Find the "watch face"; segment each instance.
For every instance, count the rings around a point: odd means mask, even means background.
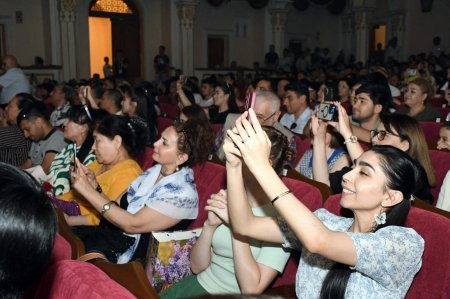
[[[349,140],[350,138],[350,142],[355,143],[356,143],[358,139],[357,138],[357,137],[353,135],[351,136],[350,136]]]

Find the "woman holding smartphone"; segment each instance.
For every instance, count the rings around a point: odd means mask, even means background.
[[[340,205],[352,211],[355,218],[346,218],[335,215],[324,209],[320,209],[313,213],[301,203],[283,183],[273,170],[268,161],[270,142],[258,123],[254,112],[250,110],[252,125],[245,119],[247,112],[236,121],[236,126],[233,131],[229,130],[225,146],[227,161],[228,208],[233,232],[241,235],[271,242],[282,243],[286,246],[294,248],[302,252],[297,274],[296,293],[298,298],[362,298],[368,295],[378,298],[404,298],[416,273],[420,270],[425,241],[412,229],[403,227],[409,211],[411,198],[418,179],[418,169],[409,156],[402,151],[390,146],[376,146],[364,153],[357,159],[354,169],[345,175],[342,181],[344,189]],[[237,179],[242,167],[243,160],[280,215],[280,218],[257,217],[252,214],[248,204],[243,196],[244,182]]]

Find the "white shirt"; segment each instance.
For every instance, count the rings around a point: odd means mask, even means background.
[[[438,199],[436,206],[436,207],[450,212],[450,170],[449,170],[446,175],[442,184]]]
[[[312,111],[308,106],[303,113],[299,116],[297,120],[295,120],[295,116],[296,115],[292,114],[285,113],[280,120],[280,124],[286,127],[291,130],[291,131],[299,134],[303,134],[303,130],[306,124],[309,120],[311,116],[312,112]],[[292,129],[293,124],[293,123],[297,123],[296,124]]]
[[[0,104],[5,104],[9,103],[12,98],[19,93],[30,93],[31,89],[29,81],[21,69],[17,68],[10,68],[5,74],[0,77],[0,86],[4,87],[1,89],[0,100]]]

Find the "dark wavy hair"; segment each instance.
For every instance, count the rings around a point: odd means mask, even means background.
[[[230,113],[237,113],[239,110],[238,105],[237,107],[236,99],[233,86],[223,81],[219,81],[215,86],[216,88],[220,88],[226,95],[229,95],[227,103],[228,103],[228,106]]]
[[[196,164],[205,162],[208,158],[209,155],[213,152],[215,136],[205,127],[193,122],[189,120],[183,123],[177,121],[174,123],[174,127],[178,135],[178,152],[184,154],[184,153],[188,155],[188,160],[179,166],[188,166],[190,167]]]
[[[132,118],[125,116],[109,115],[96,124],[95,131],[102,135],[112,139],[116,136],[120,136],[122,139],[122,145],[131,157],[138,160],[142,157],[147,142],[148,134],[148,130],[147,126],[136,118]]]
[[[262,126],[262,130],[263,129],[267,135],[271,143],[271,148],[269,157],[272,162],[272,166],[278,175],[281,176],[283,169],[283,164],[286,159],[287,154],[288,150],[288,140],[286,136],[272,126]]]
[[[86,137],[77,154],[79,161],[83,162],[84,160],[91,151],[94,141],[93,134],[95,122],[96,113],[86,105],[77,105],[70,108],[67,113],[68,120],[80,125],[87,125],[88,129]]]
[[[378,72],[374,72],[376,73],[371,73],[359,78],[358,82],[362,84],[355,92],[356,95],[363,93],[367,93],[375,106],[378,104],[382,106],[382,110],[380,114],[387,114],[393,106],[393,101],[392,96],[387,78]]]
[[[57,220],[52,206],[45,192],[31,176],[17,168],[0,162],[0,215],[0,298],[21,298],[25,290],[31,285],[40,279],[50,259],[54,244],[57,227]]]
[[[382,170],[386,176],[386,189],[395,190],[400,191],[403,195],[403,200],[394,206],[390,207],[385,211],[386,215],[386,223],[374,226],[373,232],[385,227],[393,225],[398,226],[404,226],[407,217],[410,209],[412,196],[420,176],[418,168],[413,160],[408,154],[397,148],[390,146],[377,145],[369,149],[378,156]],[[326,276],[323,282],[320,297],[322,299],[329,298],[344,299],[348,282],[352,271],[349,266],[341,263],[336,263]]]

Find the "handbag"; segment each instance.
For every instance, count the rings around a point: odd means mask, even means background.
[[[52,204],[56,206],[61,209],[64,213],[70,216],[78,216],[81,214],[79,205],[76,200],[69,201],[65,201],[58,198],[57,198],[55,194],[49,191],[46,192]]]
[[[190,255],[192,248],[200,234],[202,229],[198,228],[193,230],[169,232],[152,232],[150,246],[151,244],[149,257],[146,266],[146,272],[150,282],[157,292],[160,292],[166,289],[183,278],[192,274],[190,267]]]

